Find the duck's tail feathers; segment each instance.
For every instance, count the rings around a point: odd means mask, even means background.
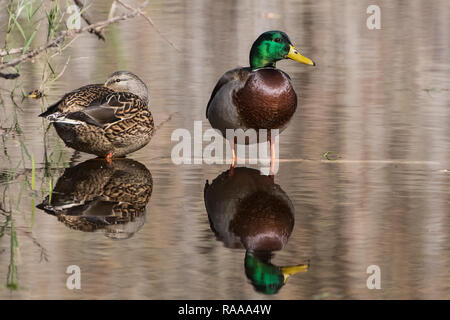
[[[52,113],[46,116],[46,118],[49,122],[53,122],[58,123],[76,125],[83,124],[83,121],[78,120],[69,118],[59,112],[54,112],[56,113]]]
[[[62,100],[60,100],[55,103],[49,106],[46,111],[45,111],[38,115],[40,117],[46,117],[58,111],[58,107],[61,101]]]

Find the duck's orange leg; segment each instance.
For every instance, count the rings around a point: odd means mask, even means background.
[[[109,165],[110,164],[112,163],[112,153],[108,153],[108,154],[105,158]]]
[[[272,139],[270,139],[270,151],[271,159],[270,172],[270,176],[273,180],[274,177],[275,165],[275,147],[274,143]]]
[[[232,161],[229,172],[229,176],[233,176],[234,174],[234,169],[237,158],[235,150],[235,148],[234,137],[233,140],[229,140],[232,153]]]

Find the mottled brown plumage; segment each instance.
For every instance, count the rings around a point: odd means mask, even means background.
[[[67,93],[59,100],[55,103],[50,106],[47,110],[39,115],[41,117],[45,117],[56,112],[64,113],[68,113],[72,112],[81,111],[96,101],[104,98],[109,94],[114,93],[114,91],[106,87],[102,84],[91,84],[84,86]]]
[[[82,122],[82,125],[75,125],[61,121],[54,122],[55,128],[59,136],[63,139],[67,146],[80,151],[94,154],[101,157],[106,157],[109,153],[114,157],[120,157],[135,151],[143,147],[150,141],[154,126],[153,118],[150,112],[140,98],[130,93],[112,93],[106,97],[97,104],[92,104],[84,110],[71,113],[64,117],[67,120],[72,120]]]
[[[129,159],[118,159],[110,163],[101,159],[91,159],[71,168],[67,168],[64,173],[58,180],[52,193],[51,200],[49,195],[38,207],[50,214],[54,215],[69,228],[88,232],[103,229],[112,237],[130,236],[135,232],[134,228],[143,226],[145,215],[145,208],[152,193],[153,183],[151,173],[143,164]]]
[[[136,76],[128,72],[121,71],[113,74],[108,78],[104,85],[96,84],[88,85],[75,90],[65,95],[57,102],[40,115],[53,122],[55,129],[66,145],[76,150],[97,155],[101,157],[122,157],[143,147],[150,141],[154,127],[153,118],[148,108],[148,90],[144,83]]]

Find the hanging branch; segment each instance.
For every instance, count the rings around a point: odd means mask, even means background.
[[[5,56],[22,53],[23,52],[23,48],[16,48],[14,49],[0,49],[0,58]],[[18,73],[1,73],[0,71],[0,78],[9,79],[14,79],[20,76],[20,74]]]
[[[81,14],[81,18],[88,24],[86,25],[90,25],[92,24],[90,20],[85,13],[84,11],[83,13],[84,4],[79,0],[74,0],[74,2],[78,7],[82,13]],[[99,39],[105,41],[104,35],[103,35],[102,31],[91,30],[87,32],[89,32],[96,35]]]
[[[0,49],[0,57],[1,57],[14,54],[18,54],[23,52],[23,48],[17,48],[13,49]]]
[[[66,38],[70,38],[77,34],[88,32],[100,32],[104,29],[111,24],[121,21],[130,19],[142,14],[142,9],[147,5],[149,1],[145,1],[141,6],[126,14],[114,17],[107,20],[95,23],[79,29],[66,30],[62,31],[52,40],[41,46],[37,48],[32,50],[28,50],[23,54],[16,58],[4,63],[0,64],[0,70],[10,67],[13,67],[19,64],[32,59],[40,54],[46,50],[50,48],[58,47]]]
[[[165,36],[164,35],[154,23],[152,19],[150,17],[146,16],[144,12],[139,12],[140,15],[149,22],[149,23],[162,38],[171,46],[178,52],[181,52],[179,48],[175,46],[176,45],[172,42]],[[115,0],[113,4],[116,2],[123,6],[124,7],[130,10],[136,10],[136,9],[124,3],[120,0]]]

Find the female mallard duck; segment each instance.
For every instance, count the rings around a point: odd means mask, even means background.
[[[43,202],[36,207],[56,216],[59,220],[70,228],[88,232],[99,230],[104,230],[107,237],[117,239],[129,238],[145,224],[146,206],[150,199],[153,188],[153,182],[151,173],[144,165],[134,160],[123,158],[115,161],[108,165],[107,161],[102,159],[92,159],[65,170],[63,175],[58,179],[51,196],[47,196]]]
[[[142,148],[150,141],[154,127],[152,114],[148,109],[149,96],[147,87],[143,81],[131,72],[123,71],[117,71],[110,75],[105,84],[93,84],[84,86],[66,94],[39,116],[45,117],[54,124],[55,129],[67,146],[79,151],[94,154],[100,157],[106,157],[109,162],[112,157],[121,157]]]
[[[289,38],[283,31],[269,31],[260,35],[253,44],[250,53],[250,67],[239,68],[228,71],[221,77],[213,90],[207,106],[206,115],[212,127],[221,131],[222,135],[226,138],[226,129],[268,129],[277,129],[281,132],[287,125],[297,108],[297,97],[288,74],[276,68],[276,61],[288,58],[309,65],[316,65],[313,61],[303,56],[299,52],[292,44]],[[234,146],[234,138],[229,141],[232,149],[233,156],[232,169],[235,165],[236,157]],[[271,160],[273,173],[274,153],[274,145],[271,139]]]

